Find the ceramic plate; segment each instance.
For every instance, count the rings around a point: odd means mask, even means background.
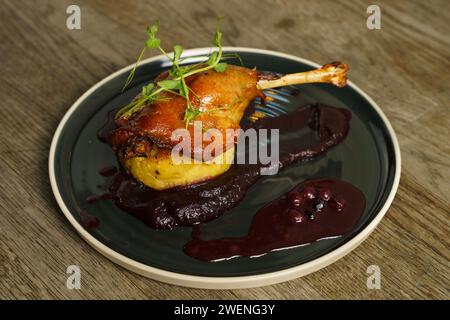
[[[315,160],[292,165],[275,176],[264,176],[252,187],[239,205],[219,218],[205,225],[204,232],[205,237],[239,236],[246,234],[254,213],[268,202],[286,192],[306,178],[327,177],[337,178],[351,183],[362,190],[366,198],[366,208],[360,221],[350,233],[338,238],[319,241],[310,245],[273,252],[257,258],[242,257],[218,262],[201,262],[184,254],[182,248],[190,238],[191,228],[181,228],[174,230],[153,230],[115,206],[107,200],[88,205],[86,198],[91,195],[101,193],[107,181],[97,171],[102,167],[118,164],[110,147],[97,140],[96,132],[106,121],[108,111],[127,104],[139,91],[142,86],[171,65],[162,55],[142,61],[137,70],[133,86],[123,93],[121,89],[132,66],[122,69],[98,83],[77,100],[65,115],[55,133],[51,147],[49,161],[50,182],[57,201],[67,219],[87,242],[108,258],[128,269],[154,279],[178,285],[203,288],[240,288],[267,285],[295,278],[317,270],[339,259],[360,244],[375,228],[387,211],[397,190],[400,174],[400,152],[395,134],[388,120],[375,102],[350,81],[346,87],[341,89],[325,84],[311,84],[298,86],[299,95],[288,94],[294,88],[285,88],[267,93],[274,98],[266,108],[260,110],[272,115],[289,112],[304,104],[318,102],[351,110],[353,115],[348,136],[343,142]],[[223,51],[240,53],[245,66],[284,74],[310,70],[320,65],[297,57],[272,51],[228,47]],[[100,225],[96,228],[87,230],[81,226],[81,211],[98,218]],[[186,50],[183,55],[190,57],[187,63],[198,61],[198,56],[209,52],[210,48]]]

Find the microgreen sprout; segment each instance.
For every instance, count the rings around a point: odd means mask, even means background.
[[[131,83],[134,77],[137,66],[144,56],[146,49],[157,49],[170,60],[172,61],[172,66],[166,79],[150,83],[141,88],[141,95],[126,106],[120,109],[116,114],[116,118],[127,118],[133,113],[142,107],[158,100],[158,95],[164,91],[184,97],[186,101],[186,108],[184,118],[186,126],[202,112],[199,109],[194,107],[191,100],[191,94],[196,97],[195,93],[186,85],[186,78],[193,75],[210,70],[214,70],[217,72],[224,72],[227,67],[227,63],[223,60],[234,58],[239,59],[242,65],[242,60],[238,54],[222,54],[222,33],[220,30],[220,21],[219,19],[213,41],[213,45],[218,48],[205,57],[205,61],[192,65],[180,65],[183,60],[182,56],[183,48],[179,45],[175,45],[173,49],[173,54],[169,55],[161,46],[161,42],[157,35],[160,25],[156,23],[147,28],[147,39],[145,45],[140,54],[136,63],[130,72],[126,80],[123,90],[125,90]]]

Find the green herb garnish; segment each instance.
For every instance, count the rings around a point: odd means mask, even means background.
[[[183,49],[180,45],[174,45],[172,57],[161,47],[161,40],[156,36],[160,26],[157,22],[147,29],[148,38],[140,54],[136,63],[127,78],[123,90],[124,90],[130,85],[134,77],[137,66],[144,56],[146,49],[157,49],[174,63],[169,71],[169,78],[157,82],[153,82],[143,87],[140,96],[129,104],[119,110],[116,114],[116,118],[122,117],[127,118],[134,112],[146,104],[151,103],[157,100],[160,93],[164,91],[179,95],[186,99],[187,107],[184,115],[184,119],[186,126],[202,112],[198,109],[193,107],[190,97],[195,94],[187,85],[185,79],[190,76],[212,69],[218,72],[224,72],[227,67],[227,63],[222,61],[231,58],[238,58],[242,62],[240,56],[236,54],[231,54],[223,55],[221,42],[222,40],[222,34],[220,30],[220,20],[219,18],[214,38],[213,43],[218,49],[205,56],[205,61],[197,64],[181,66]]]

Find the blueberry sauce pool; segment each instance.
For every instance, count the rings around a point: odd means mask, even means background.
[[[359,189],[344,181],[332,179],[316,179],[303,181],[287,194],[271,202],[261,209],[254,216],[248,234],[238,238],[226,238],[203,240],[201,234],[201,226],[195,226],[192,235],[192,240],[184,246],[184,252],[188,255],[199,260],[208,261],[216,261],[240,256],[251,257],[263,255],[271,251],[294,247],[311,243],[323,239],[341,236],[351,231],[360,219],[365,208],[365,197]]]
[[[265,166],[258,164],[232,165],[229,170],[217,178],[198,184],[176,189],[157,191],[147,187],[138,182],[126,173],[119,170],[109,181],[108,193],[114,204],[124,211],[132,215],[150,227],[158,229],[170,229],[180,226],[189,226],[210,221],[220,216],[226,211],[237,205],[244,197],[247,191],[261,176],[261,170]],[[319,104],[314,104],[301,107],[291,113],[273,117],[266,117],[250,125],[256,129],[280,129],[280,137],[287,136],[296,137],[287,143],[280,139],[280,150],[279,165],[280,169],[288,166],[297,161],[309,160],[322,154],[341,142],[348,133],[351,114],[348,110]],[[107,124],[99,130],[98,136],[101,141],[108,142],[108,133],[115,128],[113,112],[111,113]],[[106,199],[108,195],[101,195],[101,199]],[[95,197],[89,199],[95,202]]]

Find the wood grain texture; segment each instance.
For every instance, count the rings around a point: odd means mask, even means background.
[[[0,0],[0,128],[0,281],[0,299],[50,298],[201,299],[276,299],[353,298],[450,299],[449,259],[450,131],[450,10],[448,0],[412,1],[395,0],[377,1],[382,11],[382,30],[366,29],[367,1],[299,1],[277,0],[255,1],[110,1],[106,0],[48,1],[24,1]],[[403,169],[399,191],[390,210],[374,233],[357,249],[334,264],[311,275],[278,285],[244,290],[196,290],[164,284],[133,274],[112,263],[87,245],[76,233],[60,212],[49,186],[47,163],[51,138],[65,111],[82,93],[102,78],[134,61],[145,37],[143,31],[151,19],[161,20],[161,36],[167,49],[177,43],[187,48],[202,47],[209,43],[217,15],[223,15],[224,45],[253,47],[282,51],[322,63],[334,60],[345,60],[351,67],[350,78],[375,99],[390,119],[399,138],[403,159]],[[82,12],[82,30],[71,31],[66,28],[66,7],[74,2],[80,5]],[[73,291],[66,289],[66,267],[76,263],[82,268],[82,289]],[[382,272],[382,290],[368,290],[366,268],[373,264],[379,265]]]

